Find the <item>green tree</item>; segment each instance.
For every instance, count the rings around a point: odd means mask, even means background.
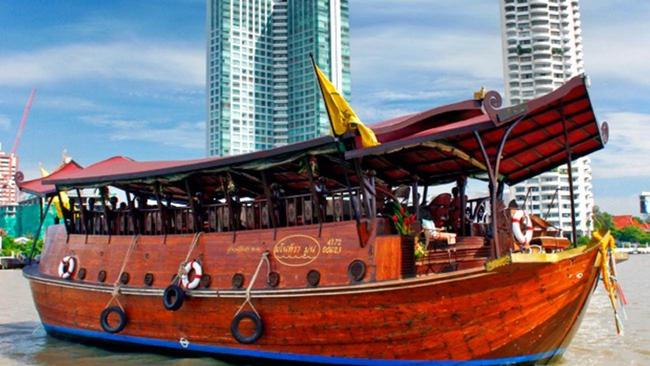
[[[5,236],[2,239],[2,249],[0,252],[0,256],[9,256],[13,254],[17,255],[22,253],[23,255],[28,256],[30,253],[33,241],[31,240],[23,244],[16,243],[13,237]],[[38,255],[42,252],[43,244],[43,240],[39,240],[36,244],[34,255]]]
[[[612,217],[609,213],[600,210],[599,206],[594,206],[593,212],[594,226],[596,230],[605,232],[608,231],[612,231],[615,229],[613,223]]]
[[[650,236],[641,229],[637,227],[633,226],[628,226],[620,230],[615,230],[613,233],[616,239],[620,241],[630,242],[637,243],[646,243],[650,242]]]
[[[591,240],[591,238],[587,236],[582,236],[577,239],[577,243],[576,246],[580,246],[589,244]]]

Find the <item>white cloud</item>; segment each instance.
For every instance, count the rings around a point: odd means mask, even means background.
[[[434,107],[452,101],[472,98],[473,92],[484,85],[489,89],[502,89],[502,69],[499,33],[474,33],[466,29],[439,29],[431,27],[422,27],[382,24],[381,26],[363,28],[355,34],[352,43],[353,106],[362,118],[371,122]],[[361,93],[357,87],[362,85]]]
[[[585,68],[587,73],[601,80],[609,80],[613,79],[646,86],[650,86],[650,75],[647,61],[650,57],[650,48],[646,47],[650,42],[650,25],[645,18],[643,21],[626,21],[625,25],[620,22],[611,23],[607,22],[593,23],[593,27],[584,27]]]
[[[435,73],[446,75],[450,73],[463,75],[476,78],[501,78],[502,69],[499,34],[475,34],[466,30],[462,31],[442,33],[429,27],[384,26],[374,28],[367,28],[352,40],[354,53],[353,61],[353,73],[355,80],[380,82],[386,79],[408,81],[404,76],[413,73],[428,75]]]
[[[83,98],[72,96],[58,96],[47,95],[43,96],[38,96],[38,106],[41,107],[64,110],[90,110],[98,108],[98,105],[94,102],[90,100]]]
[[[499,11],[499,4],[495,1],[478,1],[438,0],[434,1],[430,0],[355,0],[350,2],[351,13],[353,17],[365,18],[371,20],[397,22],[409,22],[418,18],[431,18],[431,25],[451,21],[450,27],[458,24],[463,27],[471,27],[482,26],[486,23],[498,21]]]
[[[603,120],[608,121],[610,128],[610,135],[609,142],[603,151],[599,152],[593,156],[592,172],[595,177],[600,178],[650,177],[650,166],[649,162],[650,152],[650,145],[648,141],[650,134],[650,114],[630,112],[610,112],[603,114]]]
[[[74,80],[101,78],[170,83],[193,86],[203,86],[205,82],[205,53],[203,49],[181,44],[160,44],[141,42],[114,42],[105,44],[93,43],[73,44],[18,53],[3,54],[0,58],[0,85],[17,86],[27,86]]]
[[[617,196],[605,196],[599,195],[595,197],[597,206],[602,210],[615,215],[633,214],[637,215],[639,211],[639,199],[638,194],[627,194],[629,195]]]
[[[141,133],[133,133],[132,129],[126,129],[122,128],[117,130],[111,134],[111,139],[122,141],[139,141],[155,143],[168,146],[180,147],[188,149],[205,149],[205,122],[182,122],[170,127],[154,128],[150,126],[145,126],[146,130]]]
[[[108,129],[108,138],[114,141],[134,141],[147,142],[167,146],[179,147],[189,149],[205,149],[205,122],[189,122],[169,123],[155,122],[143,120],[132,120],[114,117],[109,115],[94,115],[79,118],[83,121],[94,126]]]
[[[6,131],[10,129],[11,124],[11,120],[5,115],[0,115],[0,130],[2,130]]]

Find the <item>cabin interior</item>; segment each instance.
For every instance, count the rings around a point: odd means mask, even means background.
[[[367,230],[373,230],[379,235],[400,235],[410,238],[415,263],[414,274],[448,272],[480,266],[495,256],[491,210],[489,195],[468,199],[468,176],[457,176],[450,184],[430,185],[413,175],[411,184],[396,183],[385,172],[378,172],[370,167],[345,161],[327,153],[319,155],[309,155],[271,166],[258,172],[230,169],[226,172],[195,172],[179,180],[159,179],[152,181],[115,183],[90,189],[77,188],[56,192],[59,197],[65,191],[71,205],[64,213],[64,223],[69,234],[108,235],[166,235],[202,232],[239,232],[247,230],[261,230],[355,220]],[[547,250],[558,250],[569,246],[569,240],[552,228],[535,224],[535,234],[531,244]],[[513,237],[510,225],[500,225],[497,231],[508,251],[523,250]],[[503,222],[511,223],[511,213],[518,208],[513,201],[509,206],[503,201],[503,184],[498,192],[498,209]],[[440,194],[441,188],[450,190]],[[537,217],[536,224],[544,221]]]

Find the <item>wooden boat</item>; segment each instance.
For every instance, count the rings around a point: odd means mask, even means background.
[[[426,365],[542,363],[562,355],[576,330],[598,279],[600,245],[558,245],[567,238],[542,238],[534,228],[525,227],[539,243],[536,251],[516,242],[510,217],[520,215],[503,204],[504,184],[514,184],[602,148],[607,141],[607,126],[597,124],[584,80],[580,75],[549,95],[513,107],[500,109],[500,97],[491,91],[482,99],[470,100],[387,121],[373,126],[381,145],[363,149],[354,133],[338,138],[327,136],[274,149],[237,156],[186,161],[139,162],[117,156],[83,168],[71,162],[46,178],[21,183],[22,190],[43,196],[49,202],[71,191],[83,197],[83,189],[99,189],[101,198],[81,204],[80,197],[73,200],[61,224],[49,228],[41,262],[24,268],[41,321],[48,334],[85,341],[212,355],[224,359],[277,363],[357,365]],[[464,193],[468,176],[489,182],[490,197],[468,200]],[[428,201],[428,187],[457,181],[456,197]],[[124,205],[109,197],[107,186],[124,192]]]

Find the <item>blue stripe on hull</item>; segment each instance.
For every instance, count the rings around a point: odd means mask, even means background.
[[[336,365],[374,366],[393,366],[397,365],[420,366],[429,365],[434,366],[468,365],[466,366],[501,365],[527,363],[549,359],[564,353],[564,349],[559,349],[542,353],[494,359],[466,360],[400,360],[353,358],[313,355],[274,352],[244,349],[191,343],[184,349],[179,342],[158,339],[116,334],[44,324],[44,328],[48,333],[106,342],[127,344],[169,350],[207,354],[218,356],[224,356],[248,358],[255,358],[263,360],[271,360],[302,363],[310,363]]]

